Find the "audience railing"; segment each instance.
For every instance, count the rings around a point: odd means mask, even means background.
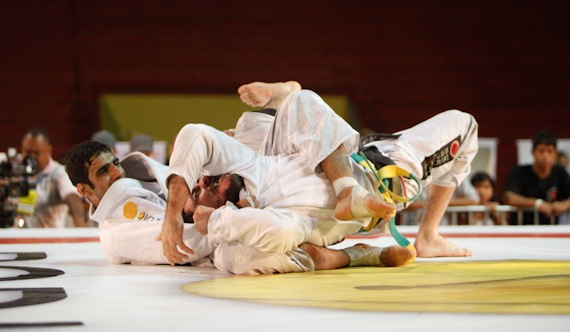
[[[489,207],[482,205],[470,205],[468,206],[449,206],[446,211],[450,217],[450,225],[458,225],[458,214],[462,213],[466,213],[468,217],[467,219],[469,225],[474,225],[474,214],[482,211],[485,215],[485,219],[489,218],[491,211]],[[523,225],[523,214],[526,212],[533,212],[534,225],[540,225],[540,214],[537,208],[519,208],[508,205],[496,205],[493,210],[500,214],[502,218],[506,220],[508,213],[516,213],[518,225]],[[399,213],[415,213],[415,217],[413,218],[418,224],[422,211],[422,209],[407,211],[405,210]],[[555,225],[557,224],[557,217],[553,215],[550,219],[550,224]]]

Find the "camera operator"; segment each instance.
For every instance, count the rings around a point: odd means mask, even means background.
[[[86,211],[81,198],[69,178],[63,165],[54,160],[51,155],[52,151],[52,146],[47,132],[41,128],[33,128],[26,133],[23,138],[21,148],[22,157],[27,158],[33,158],[37,160],[39,173],[30,180],[35,181],[35,189],[37,194],[34,215],[29,218],[29,225],[26,227],[40,227],[59,228],[66,227],[66,221],[69,214],[71,214],[75,227],[84,227],[88,226],[86,219]]]

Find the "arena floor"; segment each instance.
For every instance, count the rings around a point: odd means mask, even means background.
[[[322,272],[266,276],[230,276],[211,267],[112,265],[107,262],[98,243],[98,229],[0,229],[0,329],[23,331],[49,330],[58,331],[263,331],[463,331],[570,331],[570,226],[487,227],[465,226],[448,226],[440,228],[455,244],[472,249],[475,255],[469,258],[418,259],[412,264],[399,268],[354,268]],[[352,238],[335,247],[340,248],[360,242],[383,246],[396,243],[389,235],[370,238]],[[400,226],[399,230],[412,240],[417,228],[413,226]]]

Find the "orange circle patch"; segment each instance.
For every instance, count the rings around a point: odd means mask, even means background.
[[[124,217],[128,219],[132,219],[136,217],[138,212],[138,208],[136,204],[132,202],[128,201],[130,202],[125,203],[123,209],[123,213]]]

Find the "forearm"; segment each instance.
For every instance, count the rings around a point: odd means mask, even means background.
[[[566,211],[570,210],[570,198],[560,202],[563,207],[564,211]]]
[[[448,205],[451,206],[462,206],[475,205],[479,204],[479,201],[470,198],[464,197],[462,198],[455,198],[451,199]]]
[[[168,187],[169,193],[167,202],[167,206],[165,214],[165,223],[169,223],[174,224],[178,222],[183,210],[185,204],[190,194],[190,190],[183,178],[179,176],[173,175],[168,180]]]
[[[506,204],[517,207],[521,208],[525,208],[534,207],[537,201],[537,198],[528,197],[515,193],[511,191],[507,191],[504,195],[504,200]]]

